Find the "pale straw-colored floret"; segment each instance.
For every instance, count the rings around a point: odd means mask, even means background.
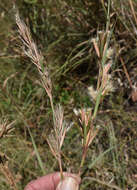
[[[114,92],[116,89],[113,82],[111,74],[108,74],[107,77],[106,81],[104,81],[103,89],[102,94],[103,95],[107,95],[111,92]],[[87,89],[89,97],[93,100],[96,100],[98,93],[98,91],[94,89],[94,88],[92,85],[87,88]]]

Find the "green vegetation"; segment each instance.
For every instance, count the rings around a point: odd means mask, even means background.
[[[137,39],[136,35],[137,31],[137,0],[131,0],[124,1],[120,0],[84,0],[86,1],[71,0],[67,1],[63,0],[50,1],[52,0],[22,0],[17,2],[16,6],[22,19],[30,29],[30,33],[43,57],[43,61],[41,64],[42,69],[47,68],[52,82],[52,87],[53,105],[60,103],[63,107],[65,121],[69,124],[73,124],[71,128],[67,133],[62,148],[62,167],[64,171],[71,169],[71,173],[78,173],[80,166],[82,181],[80,189],[99,189],[103,190],[112,189],[120,190],[137,188],[136,181],[137,174],[135,169],[136,165],[137,155],[136,151],[137,121],[136,117],[137,111],[137,94],[135,89],[137,70]],[[7,0],[4,1],[0,0],[0,111],[0,189],[4,190],[11,189],[22,190],[29,181],[45,174],[55,171],[59,171],[59,165],[51,153],[47,142],[47,138],[53,128],[53,121],[51,105],[47,94],[41,83],[41,76],[31,60],[25,55],[23,44],[20,39],[15,19],[15,10],[11,1]],[[85,110],[92,111],[91,116],[93,122],[94,128],[97,133],[88,149],[85,160],[81,161],[83,157],[82,150],[81,135],[83,135],[83,147],[85,144],[89,126],[81,132],[80,128],[79,117],[74,114],[74,107],[77,111],[81,108]],[[89,86],[93,86],[89,92]],[[97,89],[97,95],[94,89]],[[9,179],[5,178],[9,175]]]

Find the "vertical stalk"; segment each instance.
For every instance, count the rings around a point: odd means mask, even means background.
[[[95,106],[92,119],[93,121],[95,119],[97,114],[100,102],[102,93],[102,88],[100,88],[98,93]]]
[[[61,180],[63,180],[63,172],[61,160],[61,156],[60,155],[58,161],[59,165],[61,177]]]
[[[106,30],[106,32],[108,32],[110,23],[110,10],[111,0],[108,0],[108,4],[107,17]]]

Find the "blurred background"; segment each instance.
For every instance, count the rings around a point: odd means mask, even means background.
[[[102,100],[95,123],[100,129],[98,134],[89,149],[86,162],[83,169],[81,189],[107,190],[108,189],[128,189],[132,190],[137,188],[137,163],[136,142],[137,132],[136,128],[137,124],[137,24],[137,0],[129,0],[125,1],[121,0],[71,0],[67,1],[63,0],[21,0],[15,2],[21,18],[30,29],[32,37],[40,50],[49,69],[50,75],[52,80],[54,103],[60,103],[64,107],[65,120],[71,125],[73,121],[73,126],[67,134],[62,152],[63,166],[64,171],[78,172],[80,162],[82,153],[82,146],[79,131],[77,128],[78,122],[73,110],[81,108],[94,110],[95,102],[92,93],[89,89],[95,91],[97,83],[100,58],[95,47],[96,41],[100,50],[105,40],[105,34],[108,22],[111,35],[108,49],[110,53],[107,58],[112,64],[110,73],[111,79],[111,89]],[[15,19],[15,11],[13,2],[6,0],[0,0],[0,119],[0,189],[5,190],[15,189],[22,190],[29,181],[43,175],[39,165],[27,127],[29,126],[45,168],[45,174],[59,170],[57,162],[52,155],[49,149],[46,139],[53,126],[52,113],[49,100],[41,84],[39,74],[36,67],[32,63],[30,59],[24,55],[23,45],[20,39]],[[108,18],[108,7],[110,3],[110,13]],[[5,178],[9,175],[9,179]]]

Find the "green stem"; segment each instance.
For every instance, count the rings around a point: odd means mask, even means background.
[[[87,146],[86,148],[86,144],[83,149],[83,153],[82,158],[80,165],[79,174],[80,175],[82,167],[83,167],[85,160],[88,148]]]
[[[106,33],[109,29],[110,23],[110,10],[111,0],[108,0],[108,4],[107,17],[106,29]]]
[[[94,120],[96,117],[98,110],[101,98],[102,92],[102,88],[100,88],[98,93],[95,106],[92,119]]]

